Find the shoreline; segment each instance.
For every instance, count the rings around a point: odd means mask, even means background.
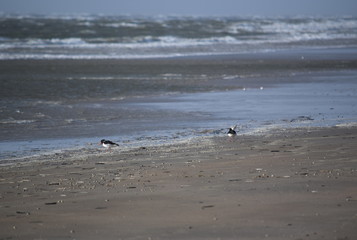
[[[287,129],[257,136],[251,135],[242,135],[233,140],[225,137],[215,137],[174,145],[142,147],[125,152],[114,151],[90,156],[57,156],[60,161],[46,161],[0,168],[0,191],[1,223],[0,238],[33,239],[169,239],[263,239],[353,239],[357,237],[356,225],[357,217],[355,210],[357,205],[356,184],[357,167],[355,141],[357,134],[357,127]]]
[[[272,52],[189,58],[125,60],[30,60],[0,61],[0,67],[3,71],[0,80],[5,83],[1,93],[3,117],[0,121],[1,143],[0,149],[3,154],[0,159],[16,156],[18,151],[22,151],[20,156],[36,154],[39,150],[47,152],[46,146],[41,141],[52,143],[52,149],[66,149],[76,146],[92,144],[94,138],[107,138],[122,142],[128,140],[135,142],[137,136],[148,139],[160,137],[176,139],[182,135],[198,136],[194,129],[219,131],[221,128],[240,123],[252,128],[260,112],[268,113],[275,106],[285,107],[285,111],[277,112],[281,118],[277,119],[266,116],[264,124],[274,124],[284,119],[288,121],[300,117],[319,119],[327,115],[338,122],[342,120],[340,116],[348,115],[353,122],[356,117],[350,117],[355,108],[352,99],[357,66],[356,48],[310,50],[294,49]],[[309,92],[311,102],[326,100],[330,102],[324,110],[316,104],[317,110],[308,112],[304,111],[296,112],[280,103],[290,100],[282,96],[289,91],[295,97],[293,105],[307,108],[311,105],[307,99],[305,105],[299,103],[299,96],[291,88],[300,88],[300,95]],[[311,84],[325,84],[314,88],[321,96],[313,98]],[[333,101],[326,96],[338,92],[342,94]],[[333,106],[344,97],[345,105]],[[350,114],[339,110],[350,106]],[[335,125],[333,120],[331,125],[322,121],[322,126]],[[222,116],[220,124],[212,123]],[[335,83],[336,89],[328,85],[325,83]],[[302,91],[301,84],[306,84],[306,91]],[[263,103],[273,102],[262,107],[258,99]],[[245,108],[240,106],[241,102],[248,103]],[[351,87],[342,87],[345,83],[350,83]],[[274,100],[276,95],[280,96],[281,101]],[[234,112],[234,115],[226,116],[226,112]],[[211,99],[226,100],[220,103]],[[221,109],[226,109],[225,112],[217,112]],[[232,107],[231,99],[236,101]],[[272,97],[263,96],[270,93]],[[286,113],[291,116],[282,116]],[[185,105],[193,106],[191,109]]]
[[[319,240],[329,239],[342,240],[357,239],[357,37],[355,17],[248,17],[208,18],[117,16],[11,16],[3,15],[0,61],[0,240],[19,239],[89,239],[162,240],[166,239]],[[109,151],[98,144],[101,138],[120,144]],[[227,136],[228,127],[236,126],[237,136],[233,138]]]

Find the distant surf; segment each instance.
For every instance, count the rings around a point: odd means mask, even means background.
[[[0,46],[0,59],[116,59],[149,58],[202,55],[240,53],[262,51],[269,51],[281,48],[289,48],[299,46],[344,46],[357,45],[357,17],[280,17],[274,18],[258,17],[169,17],[102,16],[98,15],[64,16],[13,15],[2,14],[0,18],[1,23]]]

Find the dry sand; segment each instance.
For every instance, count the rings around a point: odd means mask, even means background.
[[[256,136],[239,136],[232,140],[224,136],[194,140],[186,143],[156,147],[144,147],[128,151],[118,148],[110,152],[100,151],[91,154],[63,155],[48,156],[40,161],[0,167],[0,220],[1,224],[0,239],[297,239],[357,239],[357,127],[334,127],[326,128],[280,130]]]

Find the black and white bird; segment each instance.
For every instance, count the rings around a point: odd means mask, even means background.
[[[102,139],[99,144],[108,149],[109,149],[114,146],[118,146],[120,145],[109,140]]]
[[[236,124],[235,126],[234,126],[230,128],[229,129],[227,134],[229,137],[233,137],[237,135],[236,131],[235,130],[237,126]]]

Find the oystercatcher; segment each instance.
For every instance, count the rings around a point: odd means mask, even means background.
[[[109,140],[102,139],[99,144],[108,149],[109,149],[114,146],[118,146],[120,145]]]
[[[236,136],[237,132],[236,134],[235,128],[238,126],[236,125],[230,128],[229,129],[227,134],[229,137],[233,137]]]

